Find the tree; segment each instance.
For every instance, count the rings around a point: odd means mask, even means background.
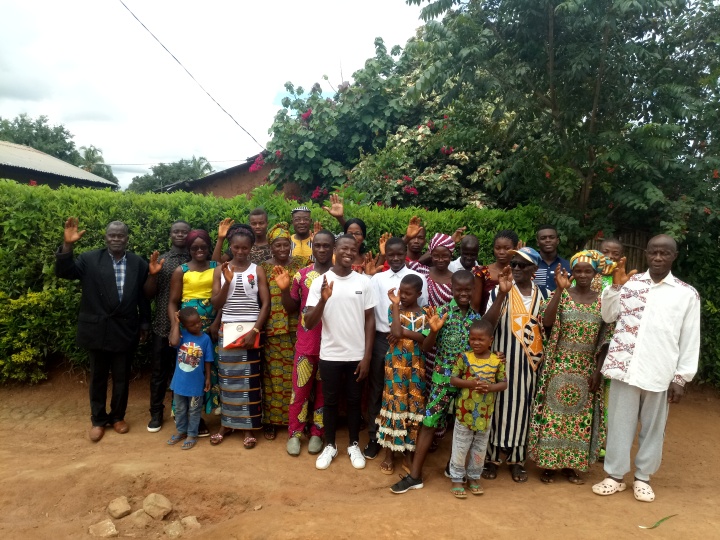
[[[182,159],[176,162],[166,164],[162,163],[151,167],[152,173],[134,177],[128,188],[129,191],[141,193],[151,191],[184,180],[193,180],[198,178],[202,178],[213,171],[211,164],[203,157],[196,158],[194,155],[191,159]]]
[[[118,180],[114,175],[110,166],[105,165],[102,150],[92,145],[88,147],[84,146],[80,147],[80,153],[79,164],[80,168],[109,180],[118,185]]]
[[[21,114],[13,120],[0,118],[0,140],[3,140],[32,147],[74,165],[78,165],[80,156],[72,139],[73,135],[62,125],[50,126],[47,116],[41,116],[36,119],[31,119],[25,114]]]

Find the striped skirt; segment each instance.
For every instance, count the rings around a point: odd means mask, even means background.
[[[226,428],[246,430],[260,429],[262,425],[261,368],[262,349],[223,349],[223,337],[220,333],[218,352],[218,375],[220,391],[221,425]]]

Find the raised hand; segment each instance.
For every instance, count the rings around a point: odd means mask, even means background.
[[[331,207],[323,207],[323,209],[329,213],[333,218],[340,219],[344,217],[344,212],[343,199],[339,195],[335,194],[331,194],[330,199]]]
[[[454,243],[459,243],[465,235],[466,234],[464,234],[467,228],[466,226],[458,228],[452,235],[451,238]]]
[[[513,279],[511,267],[507,266],[502,269],[498,276],[499,287],[499,291],[508,294],[511,290],[513,286]]]
[[[558,290],[560,291],[565,290],[570,288],[572,284],[572,274],[569,274],[566,270],[562,268],[561,264],[558,264],[555,271],[555,282]]]
[[[332,295],[333,288],[334,282],[329,283],[328,285],[327,278],[324,274],[323,276],[323,280],[321,288],[321,299],[326,302]]]
[[[448,313],[445,313],[441,318],[437,313],[437,308],[433,307],[427,307],[426,311],[428,319],[427,318],[431,331],[437,333],[442,328],[448,317]]]
[[[637,273],[637,270],[631,270],[630,272],[626,272],[626,257],[622,257],[613,272],[613,284],[616,285],[623,286],[631,277]]]
[[[372,257],[372,252],[368,251],[365,255],[365,259],[363,264],[364,270],[366,275],[371,276],[379,272],[378,265],[379,255],[375,258]]]
[[[290,289],[291,278],[285,267],[277,265],[273,269],[273,275],[278,286],[282,291]]]
[[[149,263],[149,274],[154,275],[158,273],[162,269],[165,259],[160,259],[158,262],[159,253],[156,249],[151,255]]]
[[[226,260],[221,266],[221,270],[224,277],[226,281],[231,282],[234,277],[234,273],[230,266],[230,262]]]
[[[391,288],[393,289],[388,290],[388,297],[393,305],[400,305],[400,298],[398,294],[396,294],[396,288]]]
[[[86,231],[84,230],[78,232],[78,219],[74,217],[69,217],[65,223],[64,228],[64,242],[68,244],[73,244],[82,238]]]
[[[524,241],[520,240],[519,240],[515,249],[518,250],[523,249],[521,248],[526,247],[526,243]]]
[[[320,221],[315,221],[314,224],[313,229],[310,233],[310,241],[312,241],[314,237],[315,233],[316,234],[322,230],[322,225]]]
[[[392,237],[392,234],[388,232],[382,234],[379,240],[379,251],[380,255],[385,256],[385,249],[387,241]]]
[[[218,238],[226,238],[230,227],[236,222],[231,218],[224,218],[220,223],[218,227]]]
[[[410,220],[407,227],[406,231],[406,235],[407,239],[411,239],[416,237],[420,232],[422,226],[420,218],[414,215]]]

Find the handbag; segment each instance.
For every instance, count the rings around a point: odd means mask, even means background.
[[[254,332],[255,325],[257,321],[247,321],[245,322],[227,322],[223,323],[223,348],[228,349],[245,349],[244,342],[245,336],[250,332]],[[255,332],[255,339],[252,348],[260,348],[261,344],[261,339],[260,332]]]

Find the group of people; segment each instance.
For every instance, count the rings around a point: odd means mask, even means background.
[[[150,304],[154,300],[149,432],[163,428],[167,384],[172,390],[176,431],[166,443],[190,450],[203,435],[215,446],[237,431],[246,449],[255,447],[259,429],[270,441],[287,428],[287,454],[299,456],[305,437],[317,469],[327,469],[338,454],[336,436],[339,417],[345,416],[349,438],[347,453],[353,467],[360,469],[381,455],[379,470],[391,476],[397,463],[405,472],[390,489],[397,494],[423,487],[423,464],[450,429],[453,447],[445,471],[456,499],[484,493],[480,479],[493,480],[505,462],[515,483],[527,482],[526,459],[532,459],[542,470],[540,480],[552,484],[558,472],[573,484],[583,484],[581,473],[603,456],[607,478],[592,487],[598,496],[626,490],[623,478],[631,469],[630,452],[637,428],[641,424],[633,490],[637,501],[655,500],[649,477],[659,469],[668,404],[678,402],[696,372],[699,353],[700,302],[696,291],[670,273],[678,248],[670,236],[656,236],[647,244],[647,272],[626,271],[622,242],[608,238],[598,250],[581,250],[568,261],[558,256],[559,237],[553,225],[540,225],[536,235],[538,250],[523,245],[513,230],[498,231],[493,241],[493,262],[478,263],[479,241],[463,227],[452,234],[434,233],[426,250],[426,231],[418,218],[412,218],[403,236],[381,235],[376,257],[366,245],[367,226],[360,219],[345,219],[342,200],[334,195],[327,210],[344,230],[339,236],[312,221],[308,207],[293,209],[290,221],[270,226],[264,209],[252,210],[245,225],[222,220],[214,247],[209,234],[180,220],[170,225],[170,250],[151,254],[148,262],[127,251],[128,227],[113,221],[106,230],[106,248],[73,256],[73,246],[83,235],[75,218],[68,219],[56,262],[57,276],[83,282],[77,342],[90,351],[91,441],[100,441],[107,426],[124,434],[130,362],[137,343],[150,329]],[[211,435],[202,415],[220,414],[220,429]],[[114,381],[109,413],[105,407],[109,373]],[[364,423],[369,442],[359,446]]]

